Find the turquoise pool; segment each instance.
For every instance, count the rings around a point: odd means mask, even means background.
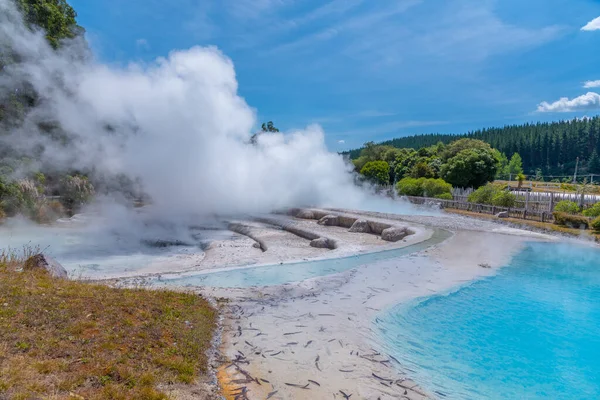
[[[600,399],[600,249],[553,243],[532,243],[495,276],[477,281],[451,294],[429,297],[412,304],[398,306],[379,316],[383,322],[378,324],[382,338],[389,351],[411,370],[425,387],[455,399]]]
[[[252,267],[219,272],[190,275],[171,279],[155,279],[150,282],[156,285],[199,286],[222,287],[230,288],[237,287],[243,288],[248,287],[259,287],[280,285],[288,283],[297,282],[316,277],[334,274],[378,261],[390,259],[420,251],[443,241],[452,235],[446,230],[436,230],[430,239],[413,245],[402,248],[378,252],[361,254],[349,257],[257,267]]]

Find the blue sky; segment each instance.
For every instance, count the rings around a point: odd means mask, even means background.
[[[324,127],[328,147],[334,151],[357,147],[370,140],[377,141],[418,133],[460,133],[477,128],[534,121],[546,121],[596,115],[600,109],[600,14],[600,0],[153,0],[69,0],[79,14],[78,22],[88,30],[88,38],[99,59],[105,62],[123,64],[133,61],[149,62],[176,49],[184,49],[197,45],[215,45],[234,61],[242,96],[256,109],[261,120],[272,120],[282,130],[304,127],[313,122]]]

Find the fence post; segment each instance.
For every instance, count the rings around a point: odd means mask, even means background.
[[[492,206],[492,215],[496,215],[495,208],[495,206]]]
[[[523,214],[523,218],[524,220],[528,218],[526,218],[527,216],[527,209],[524,209]]]
[[[550,210],[549,210],[551,214],[554,210],[554,192],[551,192],[550,195]]]

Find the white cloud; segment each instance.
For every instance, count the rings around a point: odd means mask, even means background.
[[[600,87],[600,80],[597,80],[593,81],[587,81],[585,82],[583,87],[586,88],[595,88]]]
[[[336,143],[341,144],[345,144],[345,140],[338,140],[338,142]]]
[[[553,103],[543,102],[538,105],[537,112],[569,112],[587,110],[598,108],[600,108],[600,94],[593,92],[588,92],[588,93],[572,99],[565,97],[561,98]]]
[[[600,17],[598,17],[594,19],[581,28],[582,31],[591,31],[600,30]]]

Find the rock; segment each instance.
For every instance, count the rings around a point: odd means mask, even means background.
[[[319,226],[320,225],[329,226],[339,226],[339,221],[337,216],[333,215],[327,215],[323,217],[318,221]]]
[[[496,217],[501,218],[509,218],[509,213],[506,211],[502,211],[504,212],[498,212],[500,213],[496,214]]]
[[[332,248],[332,244],[328,238],[321,237],[313,240],[310,242],[310,246],[316,248],[325,248],[330,249]]]
[[[52,258],[48,256],[41,254],[37,254],[27,259],[24,264],[23,270],[37,270],[42,269],[48,272],[53,278],[67,279],[68,275],[67,272],[62,265]]]
[[[347,228],[351,228],[354,223],[357,219],[356,217],[352,217],[341,215],[339,216],[338,217],[338,226]]]
[[[360,220],[356,220],[349,230],[349,232],[362,233],[370,233],[371,231],[368,221],[358,219]]]
[[[371,232],[375,234],[380,234],[386,229],[391,227],[391,225],[385,223],[374,221],[369,220],[368,222]]]
[[[384,240],[391,242],[396,242],[400,240],[409,235],[409,233],[407,229],[402,227],[389,227],[391,228],[384,229],[381,234],[381,238]]]
[[[260,249],[261,247],[261,245],[257,242],[256,242],[251,246],[254,248]]]
[[[309,210],[300,210],[296,215],[297,218],[306,219],[315,219],[315,216],[313,211]]]

